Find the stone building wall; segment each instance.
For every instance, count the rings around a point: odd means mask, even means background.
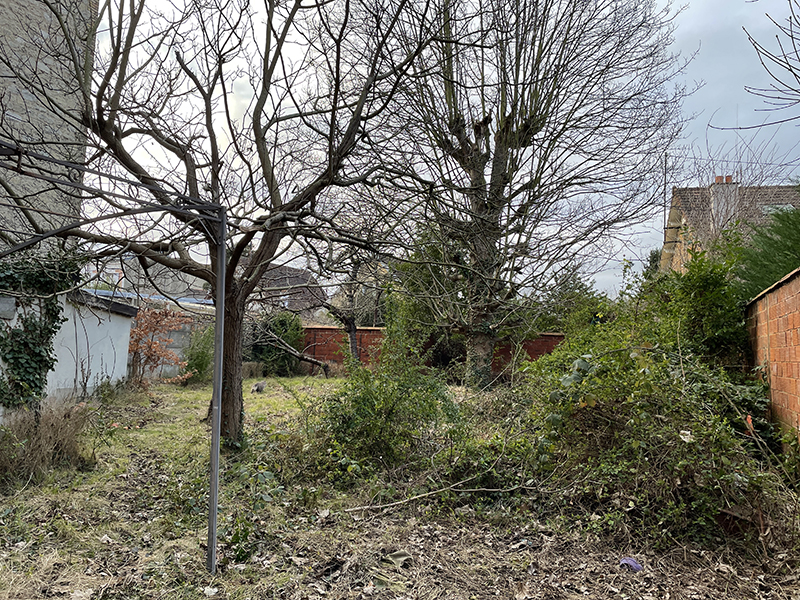
[[[78,124],[83,100],[77,78],[86,76],[93,54],[88,50],[94,42],[93,36],[88,36],[89,16],[96,8],[96,0],[61,0],[60,4],[66,8],[67,25],[72,35],[69,41],[62,31],[58,20],[41,0],[2,0],[0,6],[0,140],[21,146],[35,153],[70,162],[82,162],[85,154],[86,131]],[[0,174],[4,186],[0,187],[0,203],[16,206],[0,206],[1,230],[7,235],[0,235],[0,244],[22,239],[34,233],[34,229],[21,214],[19,204],[25,205],[42,230],[51,229],[74,220],[80,210],[80,198],[76,192],[67,188],[56,190],[52,184],[2,168]],[[37,165],[49,171],[48,175],[56,179],[66,178],[74,182],[82,181],[81,172],[39,161]],[[77,56],[80,68],[71,60],[67,56]],[[9,159],[0,164],[10,165]]]

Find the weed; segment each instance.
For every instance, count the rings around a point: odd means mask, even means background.
[[[81,442],[81,435],[87,422],[88,412],[86,403],[75,404],[68,400],[63,401],[47,401],[37,411],[26,407],[7,412],[0,428],[0,480],[7,484],[15,480],[41,477],[49,469],[55,466],[76,466],[86,464],[87,460]]]
[[[186,366],[185,369],[186,373],[192,373],[192,379],[197,381],[204,382],[208,381],[212,376],[213,372],[212,365],[214,353],[215,331],[214,324],[192,330],[190,345],[185,351]]]

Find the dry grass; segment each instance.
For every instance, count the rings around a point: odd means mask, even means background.
[[[25,408],[7,412],[0,430],[0,480],[16,478],[37,478],[53,467],[62,466],[74,467],[86,462],[87,458],[83,451],[80,439],[90,414],[85,402],[63,401],[48,401],[37,411]]]
[[[456,511],[430,498],[380,513],[344,511],[374,497],[376,482],[366,482],[348,492],[326,484],[285,476],[284,480],[299,482],[274,493],[271,501],[255,503],[262,464],[245,464],[237,454],[224,454],[220,513],[219,572],[213,577],[205,570],[207,464],[209,434],[203,419],[211,388],[155,387],[149,395],[125,396],[90,412],[97,462],[91,472],[52,468],[39,482],[21,483],[0,498],[0,599],[64,598],[69,599],[262,599],[477,599],[680,598],[797,600],[800,591],[795,575],[798,556],[778,555],[765,562],[749,560],[724,546],[714,551],[679,547],[660,555],[643,546],[614,547],[602,541],[565,533],[552,524],[538,523],[532,509],[498,503],[491,510],[463,503]],[[285,430],[302,402],[310,401],[332,382],[299,378],[273,383],[265,394],[249,394],[250,382],[245,383],[245,401],[250,422],[276,432]],[[623,556],[632,556],[645,566],[641,573],[629,573],[618,566]],[[494,399],[481,409],[494,411],[502,400]],[[266,465],[270,459],[268,448],[258,456]]]

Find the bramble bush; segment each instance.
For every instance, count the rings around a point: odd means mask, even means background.
[[[525,391],[530,403],[528,430],[534,440],[530,468],[548,476],[551,486],[564,488],[560,496],[547,496],[542,506],[584,526],[608,534],[643,537],[668,545],[677,540],[710,541],[721,534],[719,523],[728,511],[737,513],[738,525],[755,539],[768,534],[774,539],[788,522],[785,481],[767,464],[778,444],[766,413],[768,401],[763,384],[739,369],[730,369],[730,360],[742,358],[744,318],[732,289],[729,267],[701,254],[686,272],[632,282],[613,309],[613,320],[585,326],[551,354],[525,366],[529,379]],[[769,533],[763,523],[775,524]]]

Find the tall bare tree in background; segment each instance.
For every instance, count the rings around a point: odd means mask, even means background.
[[[381,126],[389,102],[427,37],[428,4],[403,0],[336,0],[321,3],[233,0],[188,0],[174,4],[141,0],[104,0],[87,24],[84,45],[97,38],[93,63],[71,43],[52,48],[47,39],[81,13],[82,0],[43,1],[49,17],[38,27],[21,26],[18,33],[40,52],[21,56],[4,44],[0,48],[2,67],[29,103],[50,112],[75,131],[86,132],[86,166],[133,181],[89,175],[87,182],[105,192],[82,200],[84,218],[136,211],[144,201],[165,208],[165,213],[145,213],[61,231],[58,236],[78,239],[86,249],[108,257],[135,254],[143,265],[157,264],[209,282],[214,291],[217,242],[201,220],[179,209],[188,197],[226,206],[228,215],[222,415],[222,436],[235,443],[242,435],[242,326],[249,296],[267,269],[293,256],[292,245],[303,237],[331,243],[365,243],[337,223],[337,189],[363,183],[380,172],[375,130]],[[26,222],[31,236],[46,234],[37,219],[43,206],[12,187],[14,182],[4,179],[5,193],[19,203],[18,218]],[[22,139],[6,120],[0,135],[45,154],[60,141],[44,132],[36,139]],[[76,107],[63,104],[65,89],[55,89],[47,73],[55,62],[67,70],[66,93],[79,99]],[[23,226],[4,232],[6,244],[26,237]]]
[[[408,285],[427,302],[439,322],[462,331],[467,341],[467,370],[471,383],[484,384],[489,376],[494,342],[501,327],[514,324],[514,309],[521,295],[530,295],[543,288],[560,269],[611,239],[619,229],[650,216],[658,209],[664,152],[678,137],[681,127],[680,108],[685,89],[670,82],[683,65],[670,51],[673,13],[650,0],[440,0],[438,26],[440,34],[434,45],[415,60],[413,82],[405,87],[396,144],[411,151],[418,180],[427,182],[424,227],[409,233],[422,241],[414,257],[420,266],[407,272]]]
[[[787,0],[787,16],[781,20],[769,15],[776,28],[775,45],[769,45],[754,38],[745,30],[750,41],[757,53],[762,65],[771,77],[773,83],[767,88],[745,87],[748,91],[763,98],[769,107],[775,111],[775,118],[763,125],[768,126],[799,120],[800,115],[796,109],[800,100],[800,0]]]

